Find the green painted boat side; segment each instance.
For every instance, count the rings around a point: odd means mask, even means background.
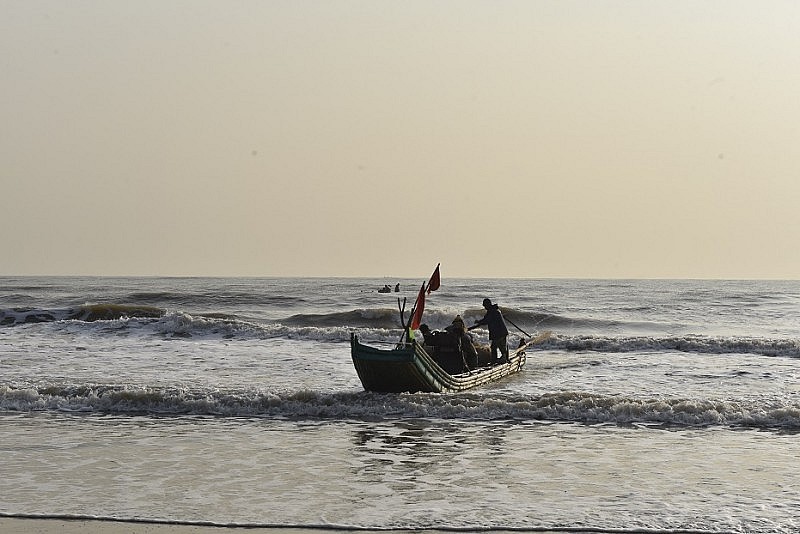
[[[351,356],[358,375],[365,390],[375,392],[458,392],[492,382],[517,372],[523,367],[526,361],[525,349],[529,344],[510,352],[508,363],[487,367],[480,367],[468,372],[450,375],[425,351],[422,345],[415,342],[400,344],[390,349],[382,349],[360,343],[356,334],[351,334]]]

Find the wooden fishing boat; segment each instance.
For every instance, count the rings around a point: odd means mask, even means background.
[[[454,374],[448,373],[425,348],[422,344],[415,341],[400,343],[391,348],[384,349],[362,344],[354,332],[351,336],[351,356],[358,375],[365,390],[376,392],[457,392],[489,383],[518,372],[526,362],[526,348],[545,339],[550,333],[540,335],[509,353],[509,361],[492,366],[478,367],[472,370]]]

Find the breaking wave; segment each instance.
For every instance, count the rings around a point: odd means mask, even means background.
[[[241,339],[267,339],[280,338],[327,342],[348,342],[352,332],[357,332],[365,341],[396,342],[402,333],[397,310],[386,308],[361,308],[338,312],[314,314],[297,314],[275,321],[259,321],[218,313],[191,314],[143,305],[109,304],[88,304],[72,308],[54,309],[17,308],[0,310],[0,326],[15,326],[49,323],[60,329],[94,330],[98,336],[125,329],[126,333],[154,334],[169,337]],[[749,354],[800,359],[800,340],[791,338],[771,338],[736,336],[711,336],[690,334],[655,336],[566,335],[553,328],[554,334],[537,346],[537,350],[615,353],[642,353],[672,351],[701,354]],[[436,329],[448,324],[454,315],[448,311],[426,310],[426,321]],[[483,328],[471,332],[477,342],[488,343],[488,332]],[[473,317],[470,312],[463,313],[467,324],[481,316],[476,310]],[[520,335],[512,333],[509,343],[515,343]],[[531,329],[534,336],[546,328]],[[529,320],[538,315],[529,313]]]
[[[402,327],[399,320],[399,314],[397,310],[378,308],[376,309],[359,309],[350,311],[321,314],[300,314],[289,317],[281,321],[284,325],[295,326],[305,326],[328,327],[340,326],[354,328],[382,328],[389,329]]]
[[[14,308],[0,310],[0,326],[10,326],[24,324],[73,320],[88,322],[111,320],[134,317],[141,318],[157,318],[166,314],[165,310],[155,307],[143,305],[109,304],[89,304],[70,308],[52,309]]]
[[[128,318],[159,318],[172,310],[145,304],[115,303],[96,303],[72,307],[55,309],[27,307],[0,309],[0,326],[11,326],[23,324],[72,320],[90,322]],[[296,314],[285,318],[280,322],[293,326],[347,326],[353,328],[401,328],[398,309],[392,308],[357,308],[349,310],[321,313]],[[551,328],[581,325],[592,327],[616,325],[615,321],[584,319],[573,319],[552,315],[508,309],[503,309],[508,319],[525,327],[543,327]],[[484,311],[477,309],[459,311],[426,309],[424,321],[433,328],[441,328],[451,323],[456,315],[460,314],[468,324],[482,318]],[[159,294],[146,293],[143,297],[131,299],[151,302],[155,300],[169,300]],[[270,297],[279,306],[282,298],[297,302],[297,298],[283,297]],[[202,316],[217,316],[236,317],[228,314],[203,313]],[[175,303],[181,304],[185,297],[175,296]],[[220,303],[231,297],[218,297]]]
[[[452,420],[492,420],[570,422],[591,424],[662,425],[681,427],[723,426],[766,429],[800,430],[800,405],[764,405],[756,403],[706,399],[635,398],[575,392],[563,392],[534,396],[514,396],[466,394],[449,395],[433,394],[382,394],[363,392],[322,393],[310,390],[282,391],[229,391],[170,388],[141,388],[111,385],[53,385],[36,388],[18,388],[0,385],[0,410],[22,412],[48,411],[129,415],[250,417],[263,418],[375,420],[414,418],[432,418]]]
[[[615,353],[672,351],[692,353],[721,354],[731,353],[794,358],[800,358],[800,339],[777,339],[746,337],[720,337],[692,335],[657,337],[644,336],[622,337],[590,336],[563,336],[555,335],[538,347],[553,350]]]

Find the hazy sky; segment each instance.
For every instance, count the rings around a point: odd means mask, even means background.
[[[0,274],[398,276],[425,278],[440,261],[443,276],[528,277],[800,278],[800,1],[637,0],[417,1],[0,0]]]

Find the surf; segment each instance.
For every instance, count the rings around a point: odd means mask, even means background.
[[[392,420],[413,418],[470,421],[504,421],[510,424],[569,422],[567,423],[661,426],[677,428],[713,427],[719,426],[800,431],[800,406],[752,401],[736,401],[707,398],[669,398],[595,394],[575,391],[552,392],[540,395],[484,394],[383,394],[354,391],[332,393],[303,389],[289,390],[233,389],[227,390],[196,388],[127,386],[111,384],[54,384],[37,387],[0,386],[0,410],[10,412],[56,412],[77,414],[150,415],[164,417],[202,416],[331,420]]]

